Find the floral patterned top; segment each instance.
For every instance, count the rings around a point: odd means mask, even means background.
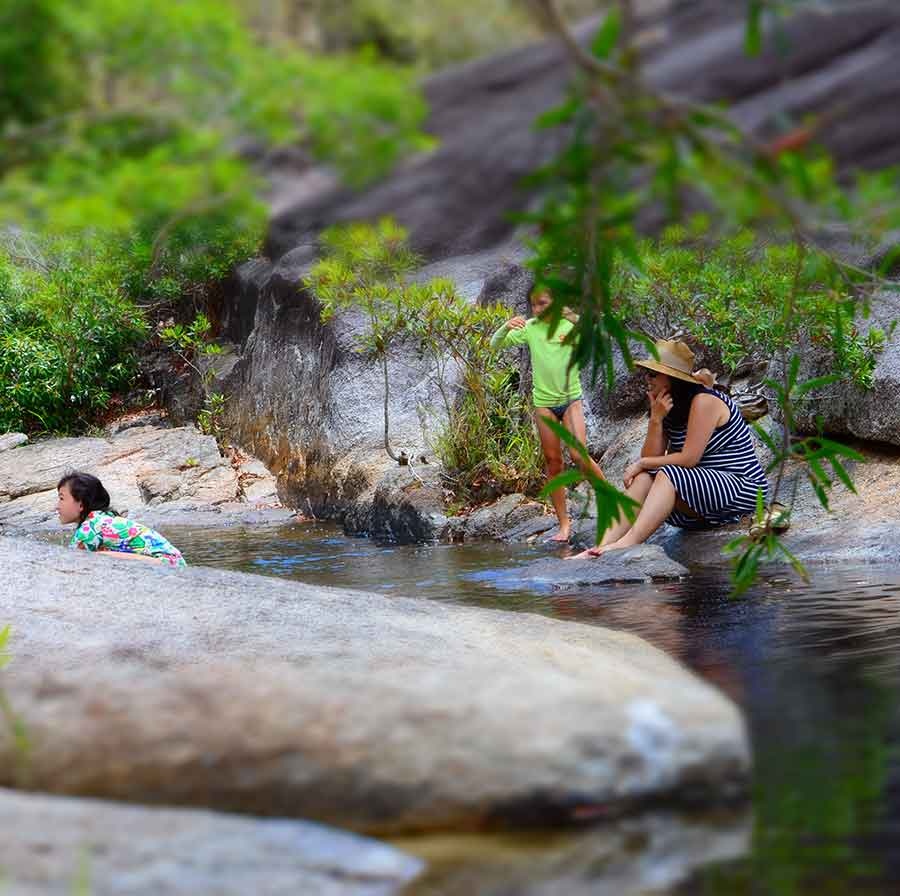
[[[173,567],[185,567],[186,563],[180,551],[156,531],[131,519],[119,516],[106,511],[91,511],[83,522],[76,529],[70,542],[70,547],[91,551],[103,550],[147,555],[163,561]]]

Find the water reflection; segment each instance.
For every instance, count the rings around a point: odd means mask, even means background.
[[[775,571],[742,600],[729,598],[726,575],[701,574],[674,584],[609,586],[576,592],[524,591],[503,586],[519,567],[544,553],[530,547],[493,544],[381,547],[365,540],[347,539],[329,527],[311,525],[207,533],[189,530],[170,533],[191,561],[325,584],[537,613],[634,632],[678,659],[741,703],[747,716],[755,757],[752,834],[747,851],[703,852],[689,847],[697,821],[667,817],[665,838],[652,833],[629,840],[622,827],[594,829],[575,838],[546,834],[519,841],[511,859],[509,841],[479,838],[475,843],[445,839],[440,847],[422,840],[418,852],[443,851],[435,869],[446,873],[438,893],[656,893],[728,896],[822,896],[828,894],[897,894],[900,887],[900,567],[820,568],[808,587]],[[610,842],[635,844],[620,865]],[[681,869],[667,877],[668,866]]]
[[[670,891],[704,865],[737,860],[749,851],[751,839],[750,811],[699,818],[657,812],[610,823],[579,833],[545,833],[525,835],[463,835],[394,841],[396,845],[427,860],[429,870],[426,877],[410,887],[406,896],[564,896],[636,896]]]

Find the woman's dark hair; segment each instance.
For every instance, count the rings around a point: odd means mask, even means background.
[[[82,512],[79,520],[79,524],[84,522],[90,512],[99,510],[104,511],[110,511],[110,498],[109,494],[98,478],[90,474],[78,471],[74,471],[62,476],[57,485],[57,491],[63,486],[67,486],[72,497],[82,504]]]
[[[692,402],[694,397],[704,391],[704,386],[699,383],[694,383],[674,377],[670,377],[671,385],[670,392],[673,402],[672,410],[664,418],[667,428],[681,428],[686,427]]]

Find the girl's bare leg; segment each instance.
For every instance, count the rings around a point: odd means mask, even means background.
[[[582,444],[586,444],[586,425],[583,407],[583,400],[579,399],[571,403],[563,416],[563,424]],[[585,472],[585,466],[589,466],[593,473],[600,478],[606,478],[598,464],[592,458],[587,461],[577,452],[570,451],[570,455],[577,466]]]
[[[96,552],[100,555],[122,560],[132,560],[150,562],[157,564],[165,564],[165,560],[155,557],[143,554],[105,549],[101,549]]]
[[[548,481],[563,471],[562,444],[560,440],[543,421],[548,418],[555,419],[552,411],[546,408],[535,408],[535,422],[537,427],[543,453],[545,458]],[[561,487],[551,492],[550,497],[559,522],[559,533],[552,537],[552,541],[567,542],[570,535],[571,525],[566,504],[566,491]]]

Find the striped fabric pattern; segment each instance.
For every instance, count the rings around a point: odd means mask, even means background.
[[[755,512],[758,492],[762,488],[764,502],[768,501],[769,484],[754,447],[751,432],[735,402],[727,394],[711,389],[702,390],[716,396],[726,404],[730,413],[728,421],[714,431],[697,466],[691,468],[674,465],[665,465],[650,473],[664,471],[673,484],[679,497],[702,518],[698,519],[676,510],[666,520],[669,524],[686,529],[709,529],[739,521],[741,517]],[[666,427],[664,419],[664,427],[668,440],[668,453],[678,452],[683,448],[687,433],[687,427],[673,428]]]

